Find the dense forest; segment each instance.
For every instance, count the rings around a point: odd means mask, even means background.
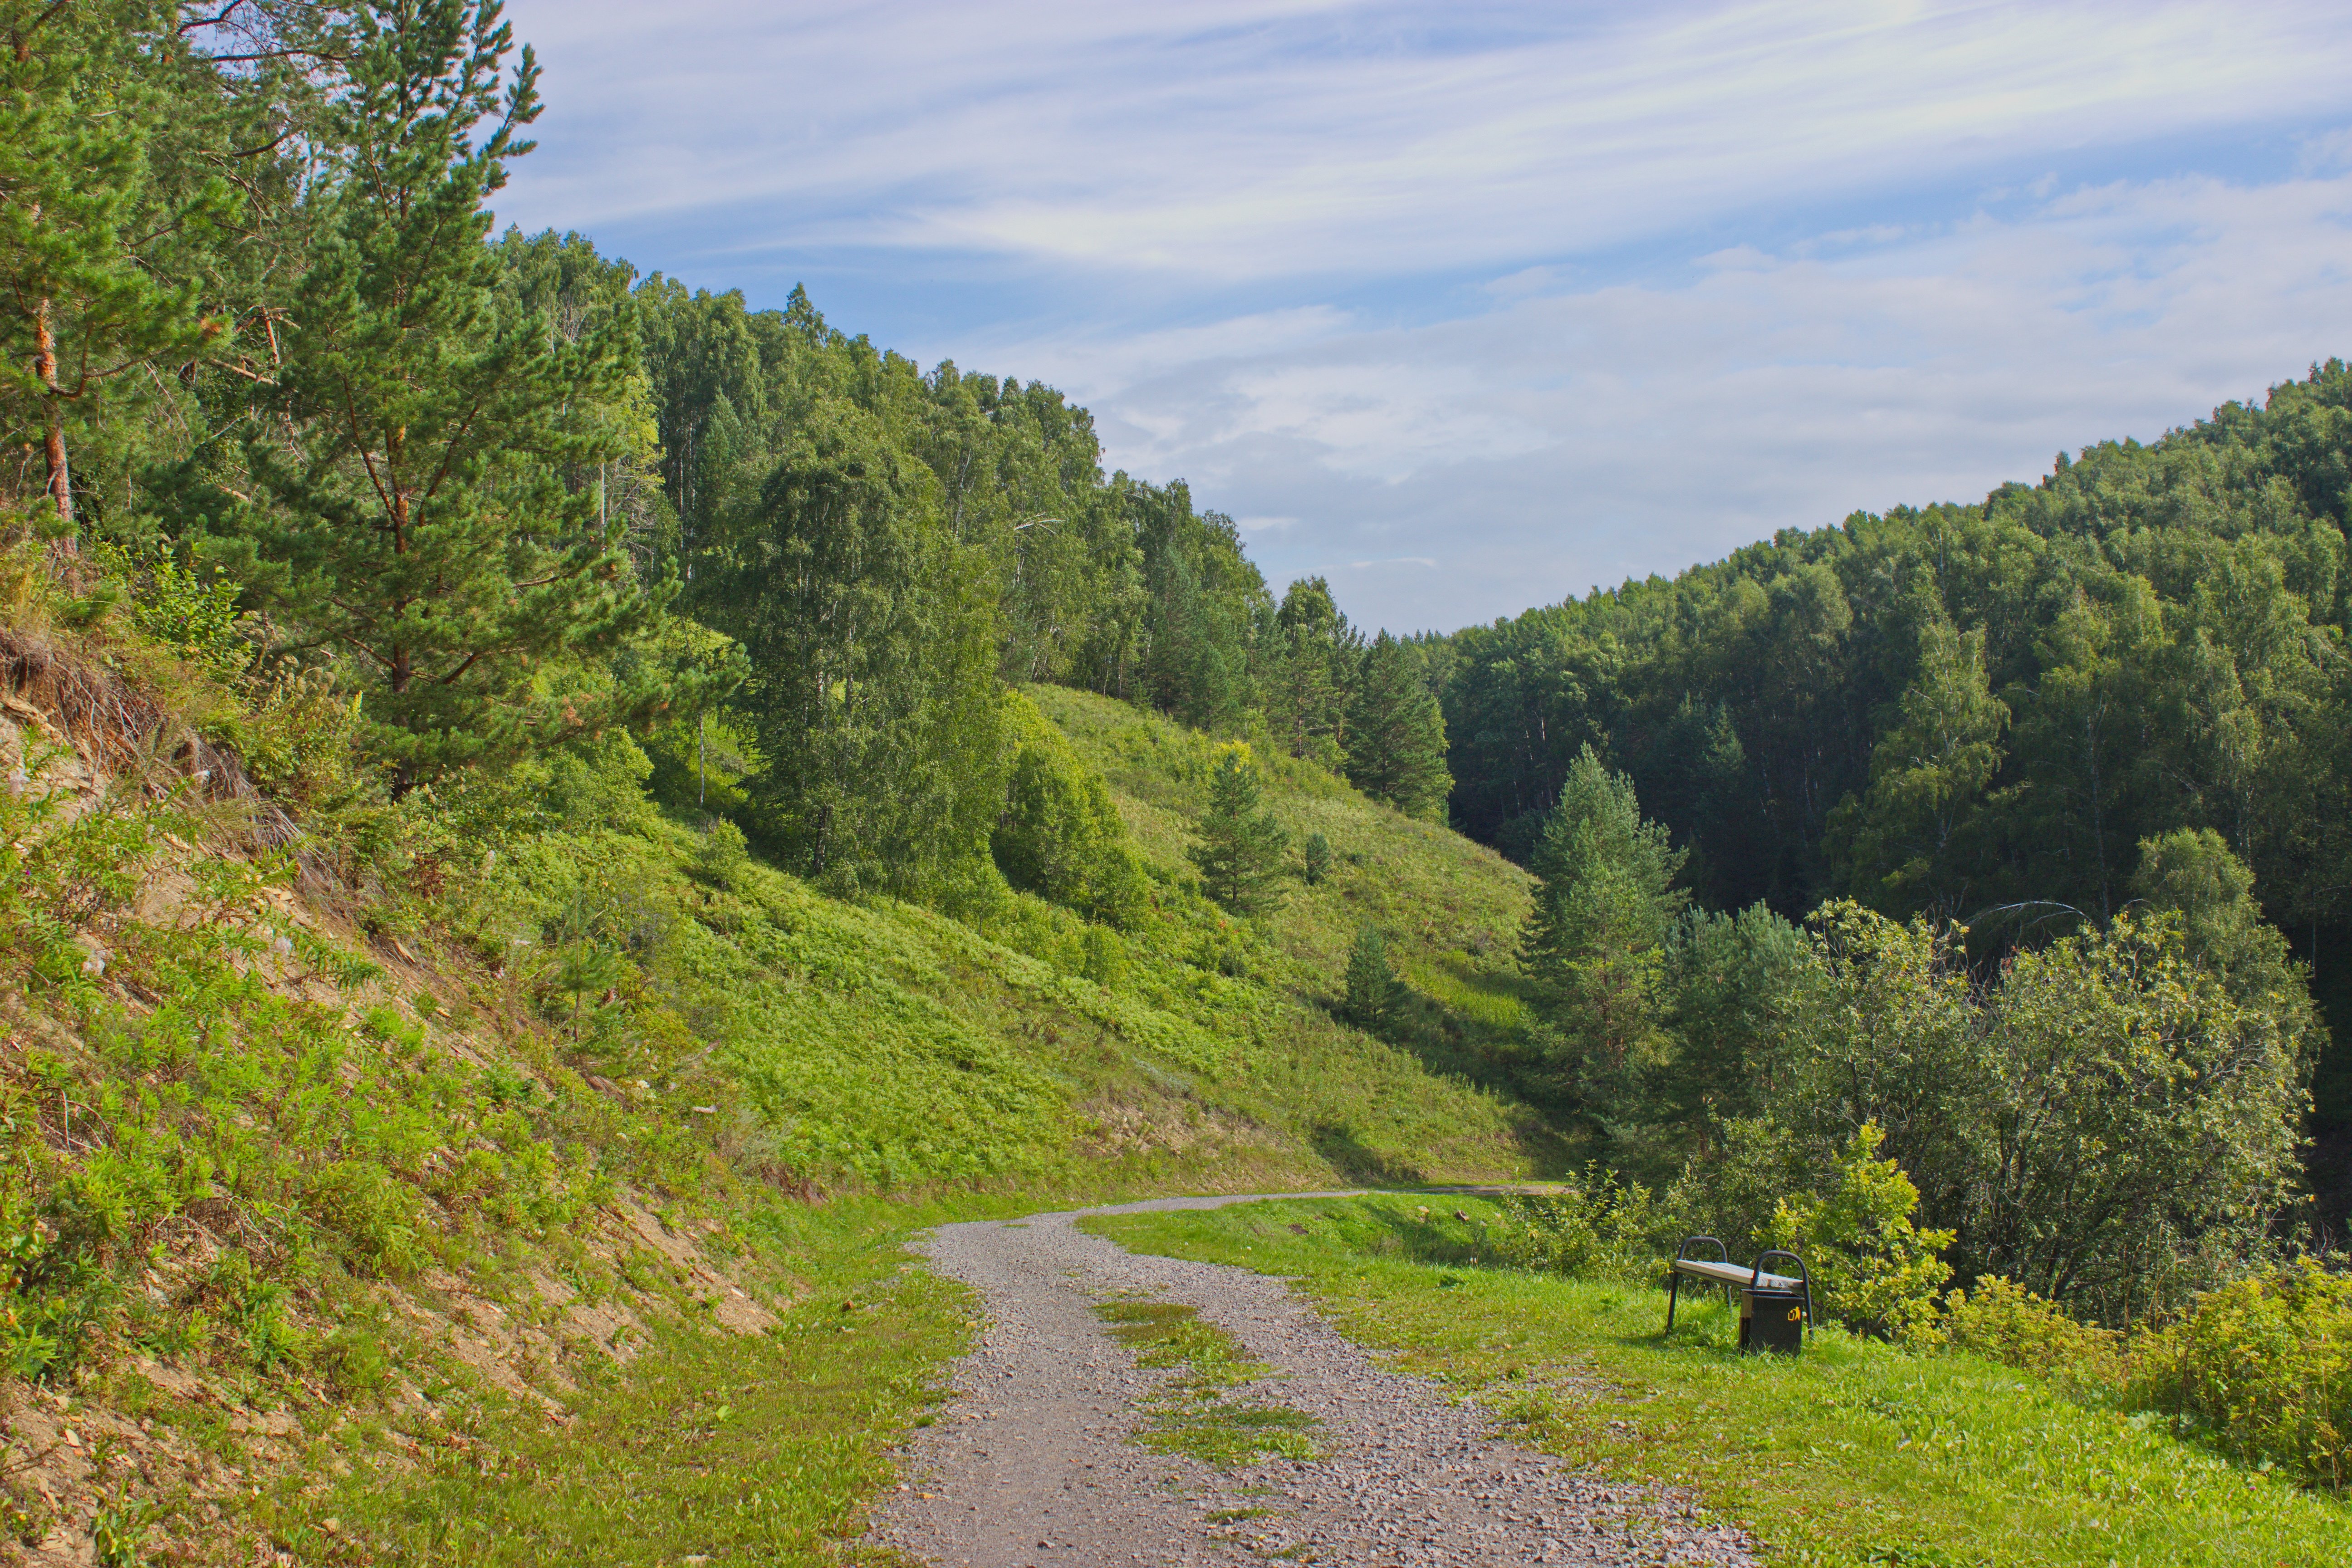
[[[1760,903],[1794,920],[1831,899],[1850,899],[1888,916],[1963,921],[1978,961],[2111,922],[2147,897],[2160,847],[2200,833],[2296,952],[2323,996],[2337,997],[2352,952],[2352,763],[2345,538],[2352,517],[2352,369],[2332,359],[2254,406],[2232,403],[2150,445],[2109,442],[2059,459],[2038,484],[2007,483],[1978,504],[1941,504],[1781,535],[1717,563],[1423,641],[1431,683],[1444,700],[1457,826],[1527,860],[1586,747],[1633,781],[1643,813],[1671,828],[1685,886],[1704,907],[1731,911]],[[2318,1173],[2336,1222],[2346,1211],[2352,1080],[2338,1052],[2318,1072]]]
[[[778,310],[638,273],[578,235],[494,235],[493,206],[539,110],[537,65],[483,0],[205,7],[98,0],[4,6],[11,132],[0,145],[0,413],[9,453],[0,502],[92,620],[118,612],[368,763],[332,803],[281,724],[215,735],[289,805],[405,812],[534,760],[637,748],[652,800],[835,898],[900,898],[989,929],[1024,894],[1097,942],[1187,898],[1246,922],[1280,905],[1295,846],[1259,797],[1261,753],[1320,764],[1410,817],[1453,824],[1527,865],[1538,889],[1520,954],[1532,1025],[1486,1065],[1612,1163],[1771,1236],[1791,1191],[1880,1150],[1907,1173],[1948,1275],[1999,1274],[2118,1323],[2165,1309],[2301,1239],[2297,1141],[2316,1083],[2317,1182],[2341,1220],[2351,1094],[2310,998],[2349,957],[2346,622],[2352,372],[2336,362],[2157,442],[2092,447],[2032,487],[1780,537],[1710,564],[1447,636],[1365,636],[1315,578],[1274,595],[1225,518],[1173,483],[1108,472],[1088,415],[1044,384],[912,362],[830,325],[801,291]],[[1010,689],[1076,687],[1219,736],[1185,889],[1147,889],[1101,786]],[[1347,1011],[1376,1025],[1398,1005],[1377,931],[1365,933]],[[1331,847],[1297,845],[1310,884]]]

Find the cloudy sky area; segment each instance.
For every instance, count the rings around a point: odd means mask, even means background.
[[[1757,537],[1905,502],[1971,500],[2096,438],[2148,437],[2352,349],[2352,23],[2337,4],[1381,4],[1340,0],[761,4],[750,0],[509,0],[509,15],[547,67],[541,143],[501,198],[501,221],[581,230],[642,268],[775,306],[801,281],[834,323],[921,360],[1046,380],[1094,409],[1110,463],[1149,479],[1189,479],[1198,504],[1234,514],[1272,582],[1323,573],[1354,619],[1397,629],[1449,628],[1719,555]]]

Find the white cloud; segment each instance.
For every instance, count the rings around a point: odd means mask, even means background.
[[[2246,188],[2201,178],[2072,192],[2011,221],[1981,220],[1827,259],[1763,258],[1674,287],[1615,286],[1515,299],[1482,314],[1407,329],[1362,326],[1267,351],[1130,370],[1117,340],[1057,342],[1056,358],[1097,370],[1071,385],[1092,405],[1113,457],[1135,471],[1187,477],[1212,505],[1299,520],[1252,546],[1273,577],[1442,558],[1445,572],[1350,576],[1347,609],[1369,626],[1446,627],[1721,554],[1784,526],[1812,527],[1896,503],[1979,500],[1998,482],[2042,473],[2057,449],[2127,435],[2146,439],[2352,347],[2352,175]]]
[[[2352,43],[2336,6],[2284,4],[2223,8],[2192,0],[1685,3],[1633,7],[1500,2],[1440,8],[1386,0],[1276,5],[1055,0],[1016,6],[918,0],[846,7],[675,0],[657,14],[614,0],[514,0],[516,26],[550,58],[548,148],[521,168],[507,207],[530,226],[720,213],[755,246],[974,251],[1074,268],[1235,279],[1511,265],[1657,233],[1734,209],[1899,188],[2021,155],[2337,110]]]

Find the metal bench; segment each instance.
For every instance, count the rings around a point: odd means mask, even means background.
[[[1769,1249],[1759,1255],[1752,1266],[1731,1265],[1725,1244],[1712,1236],[1691,1236],[1683,1241],[1670,1268],[1669,1305],[1664,1332],[1671,1334],[1681,1282],[1686,1277],[1700,1284],[1723,1286],[1727,1300],[1734,1289],[1740,1292],[1741,1311],[1738,1342],[1743,1350],[1801,1352],[1804,1330],[1813,1322],[1809,1270],[1801,1258],[1784,1249]],[[1763,1263],[1783,1258],[1798,1268],[1795,1276],[1764,1271]],[[1717,1255],[1712,1258],[1693,1256],[1693,1248],[1710,1245]]]

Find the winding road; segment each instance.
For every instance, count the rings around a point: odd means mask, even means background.
[[[1735,1527],[1700,1520],[1687,1494],[1609,1481],[1497,1438],[1488,1417],[1431,1383],[1384,1370],[1368,1352],[1334,1333],[1279,1279],[1226,1267],[1128,1253],[1075,1226],[1086,1215],[1212,1208],[1253,1197],[1171,1198],[942,1227],[919,1247],[937,1270],[981,1291],[989,1321],[980,1345],[954,1368],[954,1398],[909,1447],[899,1489],[877,1513],[868,1542],[940,1568],[1119,1568],[1297,1562],[1333,1564],[1675,1563],[1751,1566],[1751,1542]],[[1095,1316],[1097,1302],[1136,1294],[1191,1306],[1274,1370],[1236,1394],[1318,1417],[1318,1458],[1272,1458],[1228,1471],[1129,1441],[1166,1371],[1142,1368]]]

